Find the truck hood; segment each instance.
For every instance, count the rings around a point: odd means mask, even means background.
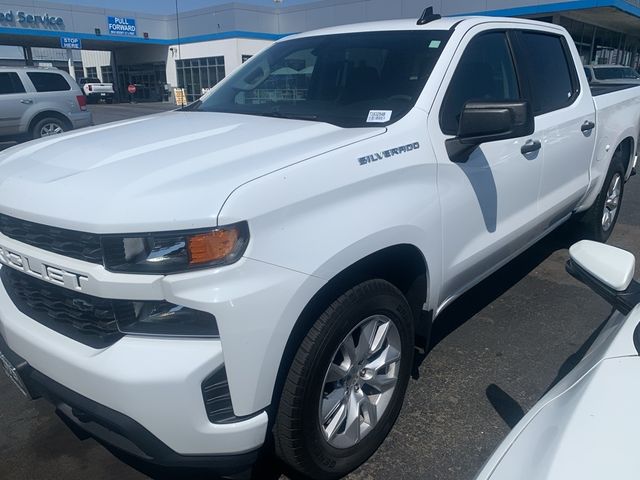
[[[215,225],[219,211],[230,193],[239,186],[256,178],[335,149],[384,133],[384,128],[345,129],[324,123],[233,114],[175,111],[96,127],[36,141],[12,148],[0,154],[0,212],[35,222],[93,233],[126,233],[207,227]]]

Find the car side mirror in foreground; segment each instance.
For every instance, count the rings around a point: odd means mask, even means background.
[[[570,258],[566,266],[567,272],[588,286],[623,314],[628,314],[640,301],[640,283],[633,280],[635,269],[635,258],[633,254],[624,250],[604,244],[587,240],[583,240],[573,245],[569,250]]]
[[[483,143],[513,138],[517,138],[532,134],[535,129],[535,119],[528,101],[501,101],[497,102],[466,102],[460,117],[457,136],[446,141],[447,152],[452,162],[462,163],[467,161],[472,151],[478,146]]]

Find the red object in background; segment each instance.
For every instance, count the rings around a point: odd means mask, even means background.
[[[127,89],[129,94],[135,94],[137,89],[135,85],[131,84],[132,85],[129,85]]]

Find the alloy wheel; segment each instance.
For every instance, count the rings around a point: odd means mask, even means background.
[[[43,125],[40,130],[40,137],[44,137],[58,134],[63,133],[64,130],[63,130],[62,126],[56,123],[51,122]]]
[[[602,227],[605,232],[609,231],[611,229],[616,217],[619,206],[622,186],[622,176],[617,172],[612,178],[609,186],[607,190],[602,218]]]
[[[398,379],[401,356],[401,340],[397,327],[391,319],[384,315],[374,315],[363,320],[344,338],[334,355],[325,375],[319,410],[319,423],[325,439],[332,447],[344,449],[354,447],[374,428],[384,414],[393,396]]]

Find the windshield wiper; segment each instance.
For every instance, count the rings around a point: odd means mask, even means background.
[[[261,116],[278,118],[291,119],[303,120],[318,121],[318,115],[297,113],[290,112],[284,113],[278,110],[273,110],[268,112],[256,112],[251,114],[253,114]]]

